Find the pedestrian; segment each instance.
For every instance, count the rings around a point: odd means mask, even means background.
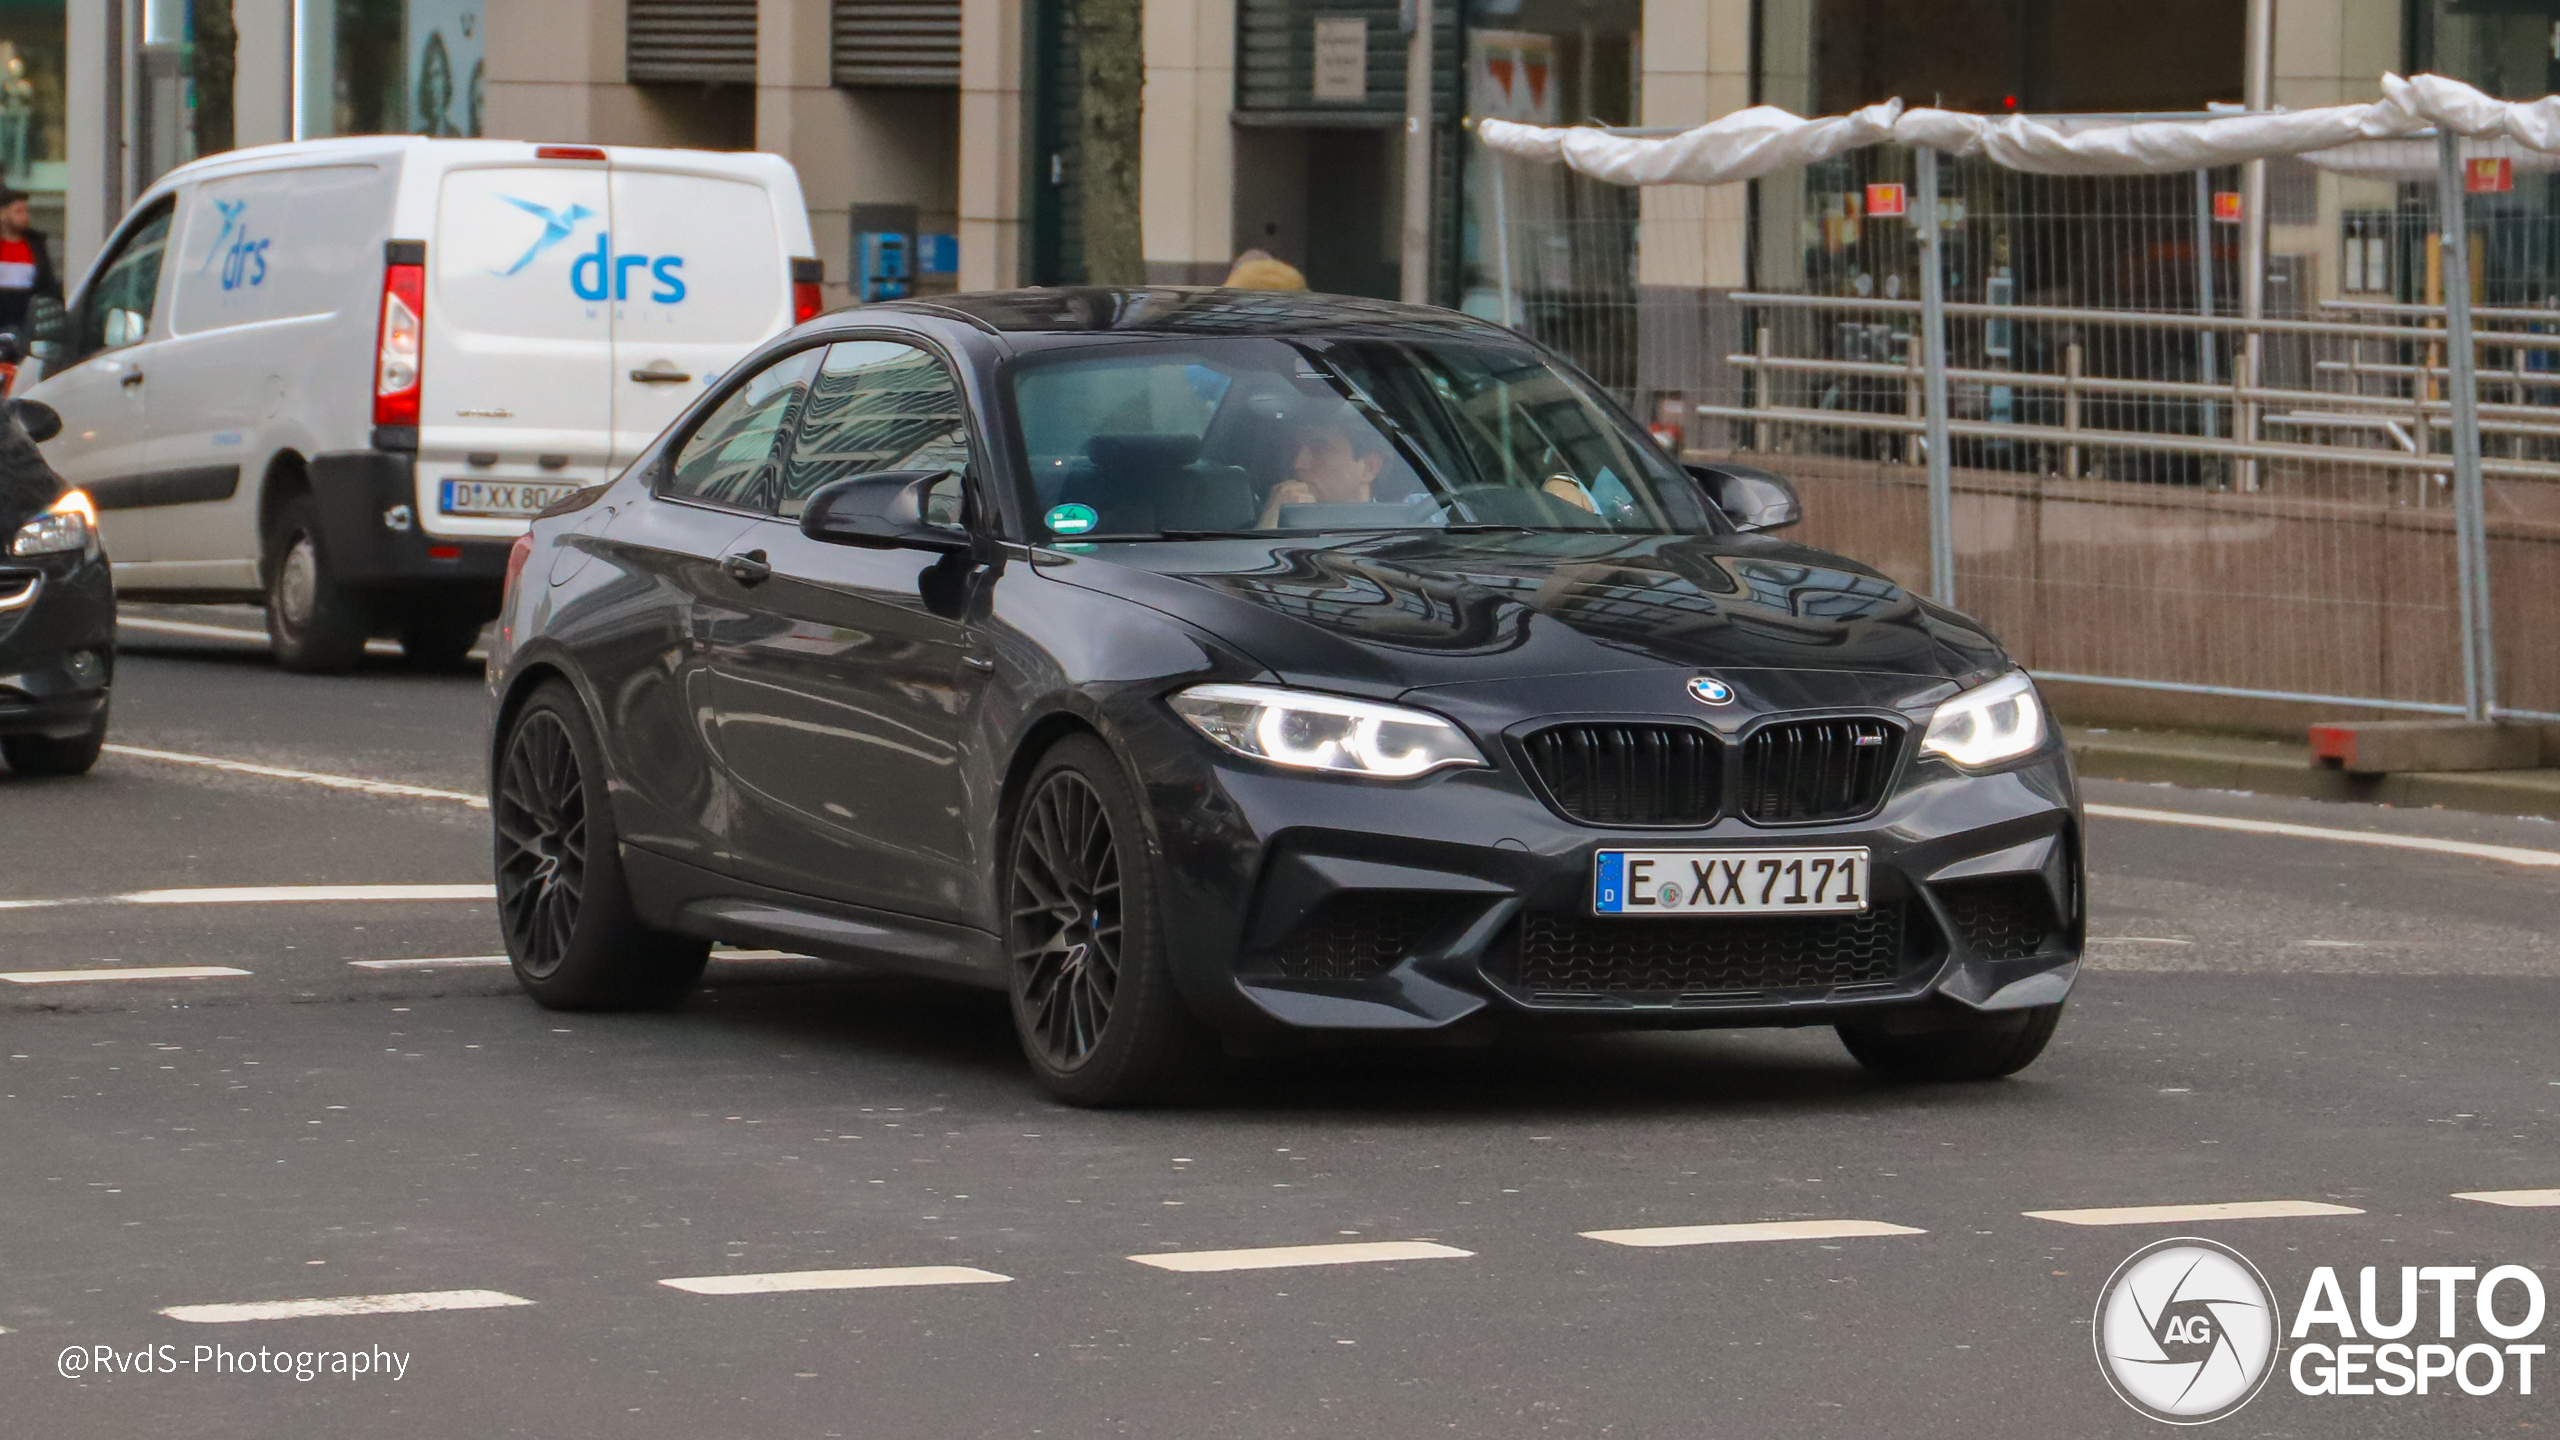
[[[14,331],[25,337],[32,299],[40,294],[61,302],[63,289],[51,259],[45,235],[32,226],[27,194],[13,188],[0,185],[0,331]]]
[[[1295,267],[1257,248],[1246,250],[1237,256],[1224,283],[1227,288],[1285,291],[1304,291],[1309,288],[1303,274]]]

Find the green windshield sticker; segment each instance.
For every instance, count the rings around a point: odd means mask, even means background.
[[[1046,513],[1045,522],[1053,533],[1061,535],[1081,534],[1092,530],[1098,522],[1098,514],[1090,507],[1082,504],[1070,503],[1055,506]]]

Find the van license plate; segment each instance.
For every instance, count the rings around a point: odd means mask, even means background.
[[[1858,913],[1869,908],[1869,850],[1862,848],[1753,850],[1603,850],[1597,855],[1593,911],[1602,915],[1797,914]]]
[[[554,484],[446,479],[442,485],[441,511],[446,515],[528,517],[582,487],[576,484]]]

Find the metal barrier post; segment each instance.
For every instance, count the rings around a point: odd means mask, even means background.
[[[1523,324],[1525,318],[1515,309],[1513,267],[1505,177],[1510,158],[1502,152],[1494,151],[1489,154],[1495,219],[1499,298],[1502,309],[1501,324],[1507,327]]]
[[[1916,187],[1915,222],[1920,230],[1924,395],[1924,429],[1927,465],[1932,597],[1944,605],[1955,604],[1952,490],[1942,234],[1939,219],[1938,152],[1924,144],[1915,151]]]
[[[2082,343],[2075,340],[2067,345],[2065,355],[2064,428],[2075,433],[2081,428],[2082,401],[2079,383],[2083,376],[2084,356]],[[2078,444],[2067,446],[2063,475],[2067,479],[2080,479],[2082,467],[2082,450]]]
[[[2439,226],[2446,320],[2446,342],[2455,490],[2458,577],[2467,715],[2474,721],[2489,720],[2497,702],[2485,541],[2485,500],[2465,204],[2465,179],[2458,134],[2440,130]]]
[[[2210,171],[2199,169],[2196,173],[2196,212],[2195,217],[2196,271],[2199,293],[2198,314],[2210,320],[2216,313],[2213,255],[2212,185]],[[2214,333],[2201,329],[2197,335],[2198,382],[2209,386],[2216,383],[2217,360]],[[2209,400],[2202,407],[2203,432],[2208,438],[2219,434],[2217,407]]]

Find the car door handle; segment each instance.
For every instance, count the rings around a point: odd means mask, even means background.
[[[974,655],[964,655],[962,659],[964,665],[972,669],[984,672],[990,672],[997,668],[997,662],[993,658]]]
[[[678,371],[661,361],[653,363],[649,368],[634,369],[629,372],[629,378],[633,381],[646,384],[677,383],[687,382],[694,378],[690,374]]]
[[[751,551],[730,554],[720,561],[721,570],[740,585],[751,587],[772,578],[773,570],[766,553],[760,549]]]

